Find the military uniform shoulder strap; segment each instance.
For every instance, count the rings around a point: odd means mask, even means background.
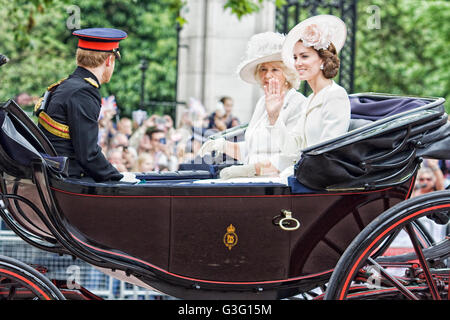
[[[88,78],[84,78],[84,80],[93,86],[97,88],[99,88],[99,85],[96,80],[95,80],[90,77],[86,77]]]
[[[35,106],[34,110],[34,114],[38,117],[38,121],[41,126],[49,132],[55,135],[66,139],[70,139],[69,128],[67,125],[59,123],[53,119],[46,113],[46,109],[49,102],[51,93],[55,91],[60,84],[68,78],[64,78],[53,84],[47,87],[47,89],[43,96],[38,101]]]
[[[47,89],[43,96],[39,99],[35,105],[34,109],[34,113],[38,116],[40,111],[44,110],[48,101],[48,98],[51,92],[53,92],[61,83],[67,79],[67,77],[66,77],[51,85],[47,87]]]
[[[55,91],[53,90],[57,88],[56,87],[60,85],[61,83],[67,79],[67,77],[66,77],[51,85],[47,88],[47,91]]]

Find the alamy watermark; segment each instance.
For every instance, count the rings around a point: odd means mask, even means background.
[[[69,30],[80,29],[81,27],[81,12],[80,8],[76,5],[71,5],[67,7],[66,11],[69,15],[69,16],[66,21],[66,25]]]
[[[381,29],[381,20],[380,7],[376,5],[371,5],[366,8],[366,12],[370,14],[366,21],[366,25],[369,30],[376,29]]]
[[[80,266],[76,265],[70,265],[66,270],[67,277],[66,282],[67,288],[71,290],[77,289],[77,290],[81,288],[80,284],[81,282],[81,270]]]
[[[366,284],[369,290],[370,289],[376,289],[380,288],[381,284],[381,280],[382,276],[379,267],[375,266],[370,266],[366,271],[371,275],[366,279]]]

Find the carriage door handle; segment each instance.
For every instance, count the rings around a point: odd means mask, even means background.
[[[281,215],[279,215],[273,218],[273,220],[272,220],[274,224],[279,226],[282,229],[286,231],[292,231],[297,230],[300,226],[300,222],[296,219],[292,217],[292,212],[288,210],[284,209],[281,210]]]

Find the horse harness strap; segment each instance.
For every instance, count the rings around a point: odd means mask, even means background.
[[[69,126],[61,123],[53,119],[45,112],[48,104],[50,95],[61,83],[68,78],[65,78],[49,86],[43,96],[39,99],[34,108],[34,112],[38,119],[39,124],[50,133],[56,136],[66,139],[70,139]],[[99,87],[98,83],[94,79],[90,78],[84,78],[84,80],[93,86],[97,88]]]

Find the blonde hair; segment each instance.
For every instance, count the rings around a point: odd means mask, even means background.
[[[145,161],[150,160],[151,160],[153,169],[154,169],[154,160],[151,154],[150,154],[146,152],[141,152],[137,158],[132,170],[134,172],[140,172],[142,167],[142,165]]]
[[[299,88],[300,84],[300,80],[297,72],[296,71],[289,68],[281,61],[272,61],[269,63],[271,63],[278,67],[282,70],[284,77],[285,77],[288,84],[289,89],[293,88],[297,90]],[[255,70],[255,78],[258,83],[258,84],[262,85],[261,80],[258,75],[260,70],[263,63],[259,63],[261,64],[258,64]]]
[[[418,179],[418,178],[424,175],[430,175],[433,183],[437,182],[436,181],[436,177],[435,174],[431,168],[427,167],[422,167],[418,170],[417,177],[417,181]]]
[[[105,52],[88,50],[78,48],[76,52],[76,60],[78,65],[82,67],[94,68],[98,67],[104,63],[108,57],[112,55],[113,57],[113,53],[109,52]]]

